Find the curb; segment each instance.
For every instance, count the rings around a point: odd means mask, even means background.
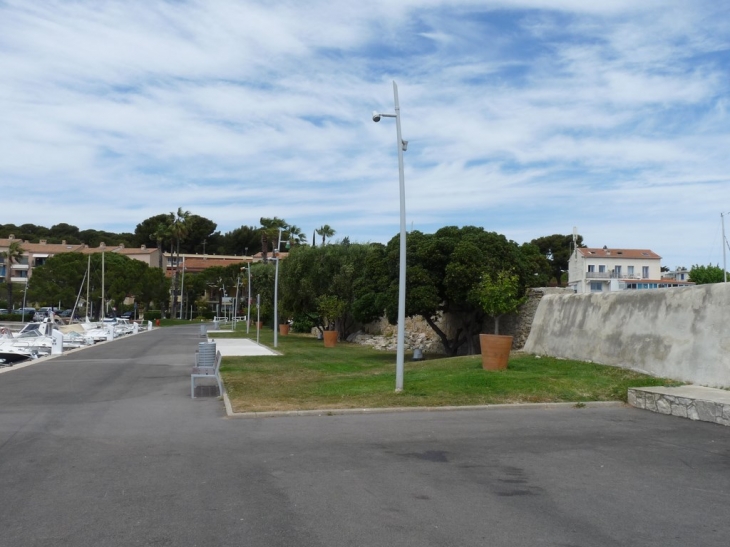
[[[399,407],[340,409],[301,410],[253,412],[237,413],[233,412],[231,404],[224,386],[223,398],[228,418],[267,418],[284,417],[317,416],[353,415],[423,412],[474,411],[517,409],[541,409],[578,408],[608,408],[623,407],[628,406],[621,401],[569,402],[553,403],[522,403],[460,406],[426,407]],[[580,407],[576,405],[585,405]]]

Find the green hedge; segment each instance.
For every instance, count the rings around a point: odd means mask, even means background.
[[[21,322],[23,316],[20,314],[5,314],[0,316],[0,321],[14,321]],[[30,313],[25,313],[25,321],[31,321],[34,315]]]
[[[162,317],[162,312],[159,310],[149,310],[144,313],[144,320],[152,320],[161,319]]]

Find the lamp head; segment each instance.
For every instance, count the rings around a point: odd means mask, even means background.
[[[381,118],[380,112],[379,114],[377,111],[373,111],[372,118],[375,123],[379,122]]]

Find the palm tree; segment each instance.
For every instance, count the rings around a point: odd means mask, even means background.
[[[191,214],[189,211],[184,211],[179,206],[177,213],[171,213],[172,221],[170,227],[170,235],[176,240],[176,252],[177,256],[174,280],[173,297],[172,318],[176,316],[177,307],[178,285],[180,254],[180,241],[187,236],[189,229],[189,222]]]
[[[301,245],[306,244],[307,240],[306,236],[298,226],[294,225],[289,225],[287,228],[289,242],[293,245]]]
[[[279,227],[285,229],[288,227],[286,221],[277,217],[270,218],[262,217],[260,219],[261,228],[262,256],[262,262],[267,264],[268,260],[267,256],[268,250],[268,241],[271,239],[278,238]]]
[[[163,242],[171,236],[171,226],[175,216],[171,213],[168,218],[167,222],[158,224],[154,232],[150,235],[150,239],[154,239],[156,242],[159,255],[159,267],[161,271],[163,268]]]
[[[23,256],[24,252],[19,241],[11,241],[7,251],[0,253],[0,257],[4,258],[5,266],[5,278],[9,311],[12,311],[13,307],[13,294],[12,277],[11,272],[13,263],[17,263]]]
[[[327,224],[323,225],[323,226],[316,230],[316,233],[322,237],[322,245],[324,245],[326,238],[332,238],[337,232]]]

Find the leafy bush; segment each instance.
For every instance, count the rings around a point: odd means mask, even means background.
[[[162,317],[162,312],[159,310],[149,310],[144,313],[144,319],[147,320],[152,320],[161,319]]]
[[[315,322],[309,317],[305,315],[295,315],[292,323],[291,328],[293,332],[310,333],[315,326]]]
[[[15,321],[19,322],[22,321],[22,315],[20,314],[2,314],[4,315],[0,315],[0,321]],[[26,321],[32,319],[32,315],[26,313],[25,316]]]

